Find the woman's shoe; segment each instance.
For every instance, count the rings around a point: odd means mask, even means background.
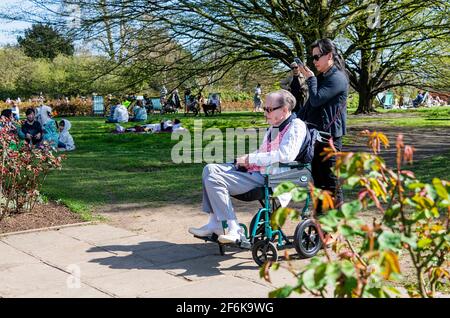
[[[219,235],[218,240],[219,242],[224,244],[235,243],[237,244],[241,242],[245,242],[248,240],[242,232],[237,232],[239,233],[231,233]]]
[[[208,226],[209,225],[204,225],[203,227],[197,228],[192,227],[188,229],[188,232],[196,236],[202,237],[206,237],[210,236],[214,233],[219,236],[224,233],[222,228],[217,228],[213,229]]]

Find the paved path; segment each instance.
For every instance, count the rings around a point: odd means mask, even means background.
[[[295,281],[287,271],[282,270],[272,273],[272,285],[260,279],[258,268],[251,258],[250,251],[231,250],[224,256],[219,255],[217,244],[205,244],[200,241],[193,243],[185,243],[166,241],[105,224],[94,224],[54,230],[4,236],[0,237],[0,297],[188,297],[266,297],[275,286],[281,286],[287,283],[292,285]]]

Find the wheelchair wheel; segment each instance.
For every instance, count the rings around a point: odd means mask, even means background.
[[[252,231],[256,222],[257,225],[258,223],[255,235],[255,242],[260,240],[263,239],[265,230],[264,227],[264,216],[265,215],[261,214],[259,220],[257,220],[257,214],[255,214],[252,219],[250,223],[249,230],[249,236],[251,236]]]
[[[267,242],[266,240],[260,240],[253,245],[252,250],[252,254],[253,260],[259,265],[257,266],[262,266],[266,261],[270,261],[275,262],[278,260],[278,253],[277,248],[275,244],[271,242]]]
[[[294,246],[300,258],[310,258],[316,255],[319,250],[321,249],[322,243],[316,224],[310,219],[305,219],[298,224],[295,231],[294,236]]]

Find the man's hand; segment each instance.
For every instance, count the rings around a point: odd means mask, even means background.
[[[313,72],[305,65],[302,67],[303,66],[299,66],[299,70],[301,74],[306,78],[304,79],[307,79],[311,77],[315,76]]]
[[[25,135],[25,139],[30,140],[32,140],[32,136],[28,133]]]
[[[36,134],[35,138],[37,139],[41,139],[41,133],[37,133],[39,134]]]
[[[249,155],[243,155],[245,156],[238,157],[236,160],[236,162],[237,166],[238,166],[242,167],[247,168],[249,167],[248,156]]]

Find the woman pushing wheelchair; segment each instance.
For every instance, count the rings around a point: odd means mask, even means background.
[[[242,194],[258,187],[264,186],[265,179],[263,174],[268,166],[274,166],[270,174],[282,173],[287,168],[275,167],[279,163],[288,163],[294,161],[298,156],[303,143],[307,134],[306,124],[291,113],[297,103],[295,98],[288,90],[278,90],[267,95],[264,110],[265,117],[270,126],[266,133],[262,144],[257,151],[243,156],[236,159],[236,164],[209,164],[204,167],[202,178],[203,188],[202,210],[210,216],[207,224],[198,228],[189,227],[189,233],[199,237],[206,237],[216,234],[220,243],[235,243],[246,239],[245,235],[237,220],[231,200],[231,196]],[[224,233],[221,221],[226,221],[228,232]]]

